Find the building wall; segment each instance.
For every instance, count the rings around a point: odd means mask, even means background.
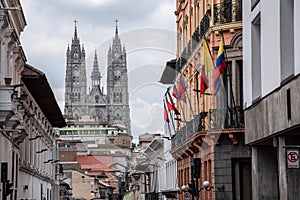
[[[78,198],[82,198],[89,199],[93,198],[91,191],[93,190],[92,183],[91,185],[92,180],[91,177],[85,175],[79,172],[75,171],[72,170],[72,179],[73,197]]]
[[[244,5],[244,44],[245,48],[244,55],[244,89],[246,132],[246,143],[251,145],[252,151],[252,177],[253,199],[293,199],[298,198],[299,192],[293,189],[295,185],[299,185],[299,177],[296,173],[299,169],[289,169],[287,163],[287,151],[293,147],[299,150],[299,136],[298,132],[299,120],[299,107],[296,99],[299,97],[300,92],[298,88],[299,82],[299,43],[298,39],[299,33],[299,15],[297,11],[300,7],[299,1],[267,0],[262,0],[258,1],[243,1]],[[257,3],[252,5],[253,2]]]
[[[215,185],[216,199],[238,199],[251,200],[251,149],[245,145],[242,138],[237,145],[232,145],[232,141],[226,136],[222,136],[219,140],[219,145],[214,146],[214,173]],[[249,170],[244,172],[244,174],[248,172],[248,176],[244,176],[242,172],[244,165]],[[249,186],[246,190],[242,191],[243,183]],[[240,180],[245,179],[244,182]]]
[[[23,194],[30,195],[35,192],[35,187],[40,186],[43,190],[43,195],[46,199],[50,199],[50,193],[55,191],[51,187],[55,187],[58,185],[57,178],[56,174],[58,173],[58,150],[55,139],[56,133],[52,126],[47,119],[47,118],[42,112],[38,105],[27,89],[23,87],[22,92],[27,95],[27,99],[24,103],[24,107],[27,113],[31,113],[31,116],[24,117],[24,127],[28,136],[20,145],[20,160],[19,164],[21,172],[19,176],[20,182],[22,181],[24,185],[21,185],[22,188],[27,182],[23,180],[30,180],[33,186],[28,188],[27,192]],[[44,188],[48,188],[48,194],[46,189]],[[53,197],[54,193],[52,193],[52,198]],[[34,178],[30,176],[35,176]]]
[[[257,170],[253,170],[253,176],[254,176],[253,180],[257,185],[254,189],[253,199],[279,199],[278,182],[278,176],[277,159],[276,150],[274,147],[270,146],[256,146],[258,147],[253,147],[253,159],[255,159],[256,160],[252,163],[255,167],[257,162],[258,164],[258,168]]]
[[[294,52],[295,58],[294,57],[295,65],[294,63],[295,70],[295,74],[299,74],[300,72],[300,56],[296,56],[296,55],[300,55],[300,40],[298,39],[297,39],[300,34],[300,25],[299,27],[300,21],[300,13],[298,12],[297,11],[300,6],[300,2],[294,0],[294,26],[295,24],[294,29],[294,44],[295,54]]]
[[[245,112],[246,132],[246,143],[252,143],[258,140],[266,138],[277,133],[293,127],[300,124],[300,109],[297,99],[300,98],[300,91],[299,87],[300,82],[300,78],[297,76],[292,80],[281,87],[277,90],[270,94]],[[288,102],[288,91],[290,91],[290,102]],[[289,113],[290,111],[290,117],[288,117]]]
[[[299,72],[299,58],[298,54],[300,42],[296,39],[299,34],[299,20],[298,15],[299,2],[295,1],[287,1],[287,2],[278,0],[274,1],[270,0],[261,0],[253,9],[250,1],[243,1],[243,33],[245,38],[244,43],[245,48],[244,51],[244,99],[246,104],[245,107],[251,106],[253,101],[260,97],[264,97],[277,88],[292,75],[297,75]],[[256,95],[253,94],[253,81],[259,82],[261,86],[261,91]],[[255,65],[260,65],[258,70],[261,76],[259,80],[256,80],[254,70],[257,66]],[[259,47],[260,49],[260,53],[256,60],[251,59]],[[256,35],[255,30],[260,26],[260,31]],[[257,47],[256,40],[259,45]],[[270,76],[270,72],[272,72],[272,76]],[[257,40],[259,36],[260,40]]]
[[[30,174],[24,172],[20,172],[20,179],[18,195],[18,199],[41,199],[45,198],[46,200],[50,200],[56,198],[58,198],[53,196],[54,188],[52,184],[47,181],[37,177],[33,176]]]

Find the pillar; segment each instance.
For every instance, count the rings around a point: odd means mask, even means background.
[[[286,159],[286,151],[284,147],[285,145],[285,136],[279,136],[278,139],[278,162],[279,186],[279,190],[280,200],[284,200],[288,199],[287,192],[287,178]]]

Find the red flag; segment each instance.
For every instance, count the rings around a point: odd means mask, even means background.
[[[166,106],[165,107],[165,102],[164,104],[164,119],[168,124],[169,122],[169,118]]]
[[[169,92],[167,92],[168,96],[168,97],[166,96],[166,100],[167,106],[169,110],[173,110],[175,113],[175,115],[179,115],[180,114],[177,108],[176,108],[171,96]],[[169,100],[168,102],[168,98],[169,97]]]
[[[176,85],[173,86],[173,90],[172,94],[175,98],[179,100],[183,100],[186,104],[186,97],[185,93],[186,89],[184,82],[181,76],[180,75],[180,80],[176,88]]]
[[[174,84],[173,89],[172,95],[177,99],[178,99],[178,91],[176,87],[176,84],[175,86]]]
[[[207,82],[208,82],[205,75],[205,66],[202,66],[201,70],[200,79],[200,94],[204,94],[204,93],[208,87]]]
[[[178,90],[177,96],[178,98],[176,99],[183,100],[186,104],[186,97],[185,93],[186,89],[184,82],[182,78],[182,76],[180,76],[180,81],[178,85],[178,89],[177,92]]]

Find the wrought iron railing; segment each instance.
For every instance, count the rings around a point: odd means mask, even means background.
[[[205,112],[203,112],[198,115],[192,120],[188,122],[185,123],[187,124],[183,127],[173,136],[172,141],[172,149],[179,146],[180,145],[186,141],[194,134],[200,132],[204,130],[213,129],[236,128],[243,128],[244,126],[244,113],[242,107],[238,106],[240,107],[230,108],[211,109],[210,108],[209,113]],[[205,118],[208,117],[209,122],[207,128],[205,125]]]
[[[230,1],[224,1],[223,3],[215,4],[214,5],[214,24],[221,24],[228,23],[236,21],[242,21],[242,2],[241,0],[237,0],[234,4]]]
[[[212,129],[234,128],[243,128],[244,126],[244,113],[242,107],[236,107],[234,108],[228,108],[210,109],[209,112],[209,128]]]
[[[207,114],[205,112],[203,113],[198,114],[200,115],[195,116],[193,120],[186,122],[186,125],[179,130],[173,137],[172,140],[172,148],[174,148],[186,141],[189,138],[194,134],[203,130],[204,128],[203,121],[204,123],[204,118],[205,118]]]
[[[145,200],[163,200],[164,199],[164,195],[161,193],[157,193],[153,192],[151,193],[146,193],[145,198]]]
[[[207,12],[202,19],[199,26],[196,29],[193,34],[191,39],[188,42],[186,46],[182,52],[179,58],[176,63],[176,70],[179,71],[182,69],[182,68],[186,63],[189,58],[193,53],[197,46],[201,40],[201,39],[209,28],[210,26],[210,16],[209,18],[210,12]]]
[[[201,21],[200,24],[199,28],[200,30],[200,38],[202,38],[205,34],[208,29],[209,29],[210,25],[210,11],[208,11],[204,16]]]

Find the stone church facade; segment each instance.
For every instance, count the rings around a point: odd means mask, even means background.
[[[77,32],[77,27],[75,23],[74,37],[72,39],[72,44],[68,46],[66,54],[67,58],[65,85],[65,110],[64,110],[66,117],[76,124],[83,124],[79,122],[87,119],[92,123],[93,121],[102,126],[113,126],[115,125],[123,127],[129,135],[131,135],[130,126],[130,111],[129,106],[128,83],[126,56],[126,51],[125,46],[121,44],[121,40],[118,31],[118,26],[116,25],[115,35],[113,39],[112,44],[109,48],[107,58],[107,90],[107,94],[104,93],[104,89],[101,85],[101,81],[102,75],[99,69],[97,54],[96,50],[94,56],[93,68],[90,76],[92,85],[89,90],[87,83],[86,56],[84,46],[80,42]]]

